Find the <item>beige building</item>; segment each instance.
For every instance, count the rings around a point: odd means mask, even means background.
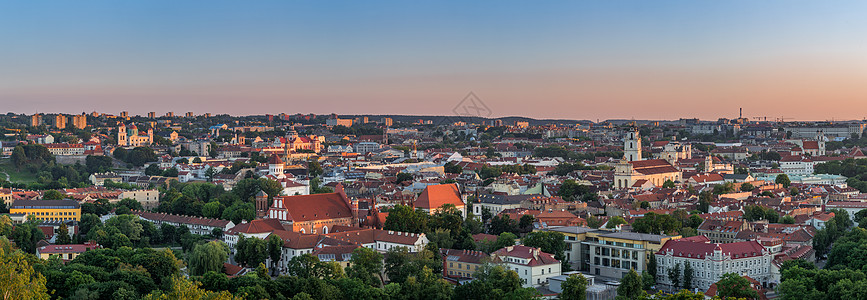
[[[658,187],[669,180],[676,182],[682,180],[682,172],[668,161],[664,159],[658,159],[642,160],[641,139],[636,128],[632,130],[627,132],[624,141],[624,157],[620,162],[615,165],[614,186],[617,189],[624,189],[645,186],[649,183]]]

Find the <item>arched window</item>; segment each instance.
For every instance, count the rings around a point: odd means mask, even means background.
[[[301,234],[305,233],[305,229],[303,228],[302,227],[299,231],[301,232],[299,233],[303,233]]]
[[[323,226],[322,231],[323,234],[328,234],[329,232],[328,233],[328,228],[327,226]]]

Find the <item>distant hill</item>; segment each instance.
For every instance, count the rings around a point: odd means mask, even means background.
[[[493,120],[502,120],[505,125],[513,125],[517,122],[522,121],[526,121],[532,126],[551,124],[565,125],[588,124],[593,122],[589,120],[577,120],[555,119],[536,119],[525,117],[514,116],[494,118],[458,116],[441,116],[419,115],[340,115],[340,118],[345,118],[368,117],[370,121],[377,121],[382,118],[386,117],[391,118],[395,121],[412,123],[421,120],[430,120],[435,124],[446,124],[461,121],[478,124],[489,124]]]

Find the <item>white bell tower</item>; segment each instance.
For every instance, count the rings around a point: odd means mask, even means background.
[[[641,141],[637,127],[632,127],[626,134],[624,141],[624,158],[628,161],[638,161],[642,160],[641,145]]]

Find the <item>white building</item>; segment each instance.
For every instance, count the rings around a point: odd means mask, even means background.
[[[801,156],[785,156],[780,161],[780,168],[785,174],[790,175],[810,175],[814,173],[814,167],[816,163],[809,158]]]
[[[678,267],[683,275],[683,268],[687,263],[692,267],[693,271],[692,287],[701,290],[706,290],[713,284],[719,281],[724,274],[733,273],[743,276],[748,276],[764,284],[768,284],[771,280],[771,264],[774,257],[773,253],[755,241],[748,241],[722,244],[711,243],[705,238],[698,237],[686,239],[668,240],[656,254],[657,264],[657,284],[671,285],[672,281],[668,277],[668,271],[673,268]]]
[[[362,154],[364,154],[370,152],[374,152],[380,149],[381,147],[382,146],[378,143],[374,142],[360,142],[356,144],[355,144],[354,148],[355,152]]]
[[[492,253],[492,260],[502,262],[507,269],[516,271],[523,282],[523,287],[533,287],[547,284],[549,278],[561,275],[561,265],[559,260],[556,260],[552,254],[544,253],[540,249],[521,245],[516,245],[503,248]]]

